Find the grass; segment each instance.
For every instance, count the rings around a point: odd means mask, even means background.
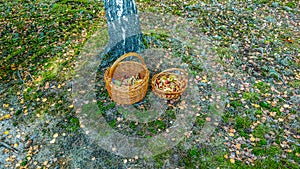
[[[299,168],[299,141],[294,137],[299,131],[299,119],[292,119],[290,115],[297,115],[300,109],[291,101],[290,97],[299,91],[300,84],[299,77],[300,62],[298,58],[299,50],[299,39],[297,30],[293,23],[298,15],[299,2],[295,0],[288,1],[272,0],[256,0],[252,2],[242,0],[235,2],[205,0],[201,2],[193,0],[185,1],[177,0],[163,2],[144,0],[137,0],[138,10],[172,14],[190,19],[195,19],[199,32],[209,37],[221,64],[231,73],[237,70],[242,70],[243,80],[236,77],[228,78],[228,84],[226,88],[232,99],[227,98],[228,103],[217,130],[211,135],[231,144],[215,146],[212,141],[208,144],[199,144],[192,138],[199,133],[206,121],[206,109],[199,111],[200,115],[196,119],[191,138],[184,139],[189,147],[184,147],[182,143],[170,150],[154,157],[153,168],[166,168],[166,161],[175,161],[173,167],[202,168]],[[103,4],[96,1],[78,0],[69,0],[57,1],[52,3],[38,0],[33,2],[25,1],[9,1],[0,3],[0,97],[2,108],[13,115],[13,126],[18,127],[30,124],[38,125],[38,120],[47,121],[50,115],[61,121],[53,129],[44,124],[39,129],[47,135],[54,131],[59,130],[75,137],[81,133],[80,122],[74,110],[68,106],[72,105],[70,98],[70,81],[74,74],[74,65],[81,50],[87,40],[97,29],[106,29],[106,24]],[[108,95],[103,86],[97,94],[101,101],[97,103],[101,114],[105,117],[109,125],[122,134],[150,138],[161,133],[171,126],[170,121],[176,119],[176,111],[169,110],[160,118],[164,120],[155,120],[145,125],[129,121],[117,121],[122,113],[106,118],[106,112],[115,108],[115,104],[108,99]],[[193,53],[193,47],[182,43],[164,31],[154,31],[145,35],[153,38],[149,47],[154,44],[162,48],[171,48],[174,52],[174,57],[181,57],[189,66],[189,72],[195,76],[203,73],[203,64]],[[241,153],[246,149],[251,150],[251,155],[257,159],[248,164],[249,157],[243,156],[223,157],[237,151],[236,146],[240,137],[246,142],[241,147]],[[26,156],[21,159],[21,166],[37,167],[33,165],[33,159],[42,165],[43,161],[39,161],[38,156],[33,155],[31,159]],[[43,144],[53,156],[64,149],[57,150],[43,142],[42,137],[39,143]],[[237,87],[245,82],[250,84],[248,90]],[[142,159],[135,164],[150,162],[146,159]],[[126,126],[121,129],[117,128],[121,124]],[[252,136],[259,139],[251,142]],[[108,159],[98,158],[103,161],[111,161]],[[206,106],[210,102],[200,102]],[[56,168],[54,162],[50,168]],[[27,131],[26,135],[30,135],[31,131]],[[179,158],[176,162],[174,154]],[[10,107],[4,107],[8,102]],[[276,111],[276,115],[269,115]],[[234,136],[227,135],[234,132]],[[142,117],[147,114],[138,114]],[[284,149],[281,145],[288,147]]]

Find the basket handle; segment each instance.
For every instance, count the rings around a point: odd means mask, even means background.
[[[138,58],[142,63],[142,64],[146,66],[146,64],[143,58],[138,53],[132,52],[128,52],[130,53],[127,53],[118,58],[114,63],[111,68],[109,72],[109,77],[112,78],[112,76],[117,66],[121,61],[130,56],[134,56]]]

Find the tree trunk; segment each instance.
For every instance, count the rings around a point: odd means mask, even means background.
[[[112,62],[125,53],[132,52],[136,52],[140,50],[145,48],[143,44],[142,38],[142,34],[140,25],[139,21],[139,17],[137,13],[137,9],[134,0],[104,0],[104,4],[105,8],[108,27],[108,31],[110,38],[109,43],[106,49],[105,54],[105,58],[108,62]]]

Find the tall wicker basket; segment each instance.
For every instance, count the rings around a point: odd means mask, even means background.
[[[145,96],[147,92],[148,86],[148,82],[150,74],[148,70],[144,60],[139,54],[134,52],[130,52],[123,55],[115,61],[113,65],[109,68],[106,71],[104,75],[105,85],[106,83],[106,88],[112,100],[119,104],[125,105],[126,104],[133,104],[142,100]],[[111,79],[120,80],[125,76],[133,76],[137,74],[137,72],[142,80],[139,84],[131,86],[119,86],[113,83]],[[141,62],[141,63],[134,61],[121,61],[130,56],[133,56],[138,58]]]

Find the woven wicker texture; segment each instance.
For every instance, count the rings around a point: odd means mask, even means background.
[[[151,84],[152,90],[158,97],[169,100],[174,99],[178,99],[185,90],[187,86],[188,78],[188,74],[185,70],[177,68],[172,68],[163,71],[157,74],[152,77],[152,82]],[[156,84],[156,80],[162,77],[163,76],[168,76],[171,75],[175,75],[179,80],[181,82],[180,85],[181,86],[179,90],[175,92],[166,92],[157,88]]]
[[[148,70],[144,60],[139,54],[134,52],[130,52],[123,55],[115,61],[113,65],[109,68],[106,71],[104,75],[105,85],[106,83],[106,88],[112,100],[119,104],[133,104],[142,100],[145,96],[147,92],[148,87],[148,83],[150,74]],[[137,74],[139,74],[139,75],[142,80],[139,84],[130,86],[119,86],[113,83],[111,79],[120,80],[125,76],[133,76]],[[126,58],[132,56],[137,57],[141,62],[141,63],[134,61],[122,61]]]

